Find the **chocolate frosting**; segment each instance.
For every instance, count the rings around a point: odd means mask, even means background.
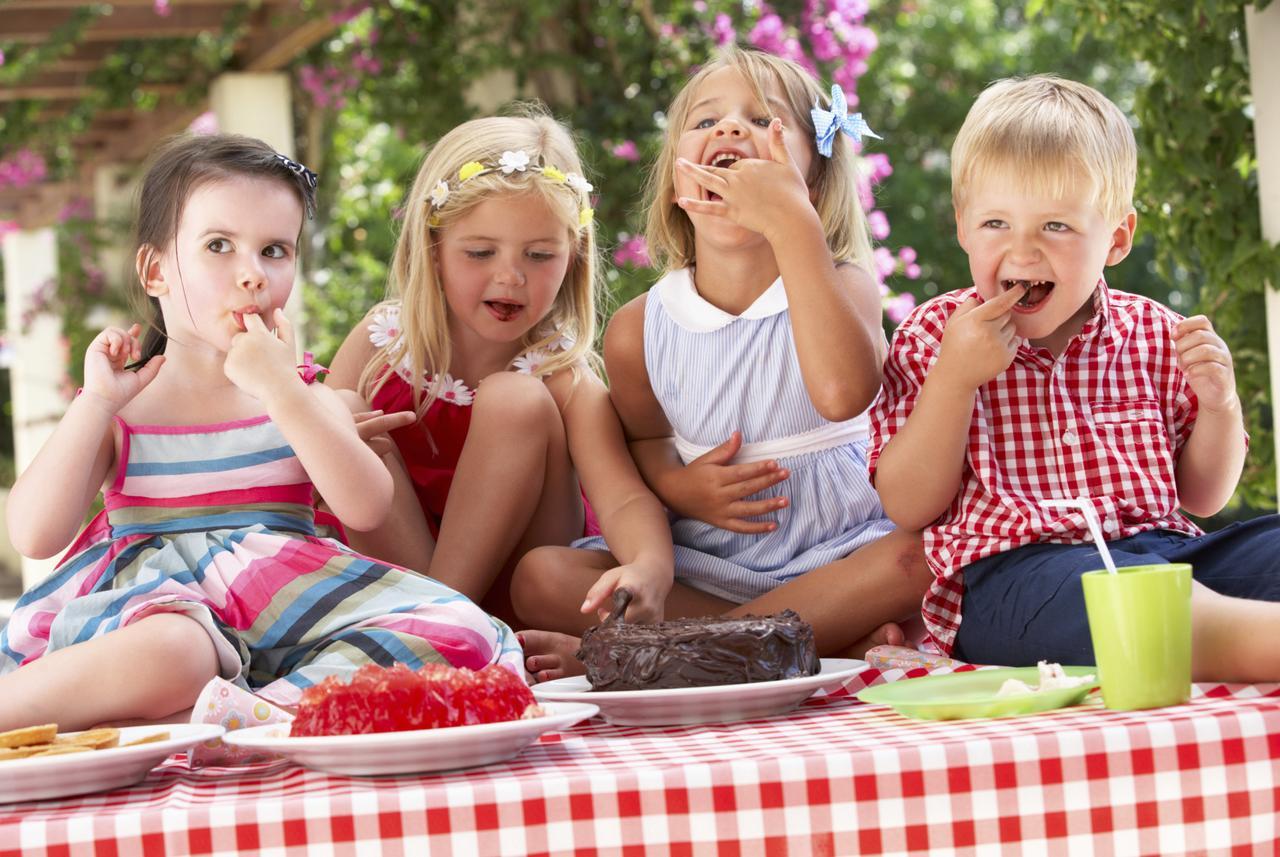
[[[791,610],[768,616],[750,616],[734,619],[718,617],[673,620],[650,624],[626,623],[621,618],[630,600],[630,593],[620,588],[614,595],[614,610],[605,622],[584,632],[577,657],[584,665],[592,690],[611,691],[739,684],[815,675],[820,669],[811,627]]]

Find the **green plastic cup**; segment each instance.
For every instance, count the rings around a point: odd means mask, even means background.
[[[1086,572],[1082,577],[1085,603],[1105,707],[1125,711],[1183,704],[1190,696],[1191,634],[1191,594],[1192,566],[1185,564],[1121,567],[1115,575],[1105,570]]]

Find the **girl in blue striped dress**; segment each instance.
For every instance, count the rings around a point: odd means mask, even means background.
[[[860,118],[843,116],[841,95],[829,111],[808,108],[825,100],[816,81],[798,64],[760,52],[737,49],[701,68],[669,109],[666,144],[650,177],[648,246],[668,271],[651,290],[618,310],[606,331],[605,352],[612,397],[645,480],[671,511],[677,580],[666,601],[667,616],[764,614],[792,608],[813,624],[821,654],[863,649],[878,628],[877,641],[901,642],[896,621],[917,612],[929,580],[918,533],[896,532],[867,477],[867,410],[878,392],[886,345],[881,326],[881,297],[872,276],[868,227],[856,192],[856,151],[840,130],[858,134]],[[606,544],[587,538],[570,549],[545,547],[528,555],[517,569],[512,592],[518,616],[533,626],[577,633],[596,620],[568,594],[586,592],[611,561]],[[541,679],[557,675],[574,642],[554,635],[525,633],[527,667]]]
[[[13,543],[27,556],[50,557],[71,542],[96,494],[102,490],[106,510],[86,528],[51,575],[23,595],[0,638],[0,730],[54,721],[65,731],[107,721],[162,718],[190,707],[208,680],[220,675],[284,707],[296,704],[303,689],[329,675],[348,675],[364,663],[440,663],[477,669],[498,662],[523,675],[515,635],[463,596],[436,581],[367,557],[315,533],[313,487],[348,527],[367,530],[379,525],[392,503],[392,476],[360,437],[342,399],[297,363],[290,326],[282,311],[291,290],[304,212],[314,206],[315,175],[255,139],[223,135],[177,139],[157,154],[139,193],[137,274],[156,315],[144,340],[139,325],[102,331],[86,352],[83,390],[12,490],[7,523]]]

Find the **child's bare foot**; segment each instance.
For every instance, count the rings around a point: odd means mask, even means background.
[[[884,624],[865,637],[856,642],[847,649],[844,654],[849,657],[860,659],[864,659],[867,651],[875,646],[882,645],[903,646],[906,640],[903,630],[897,623],[889,622]]]
[[[525,666],[536,684],[572,675],[578,675],[584,672],[583,665],[575,656],[580,644],[580,638],[555,632],[535,630],[525,630],[517,634],[526,655]]]

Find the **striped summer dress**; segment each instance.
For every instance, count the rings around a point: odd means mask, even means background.
[[[674,431],[678,451],[685,464],[723,442],[736,430],[743,432],[743,446],[733,463],[775,459],[791,473],[788,479],[747,499],[786,496],[790,506],[760,519],[778,521],[778,529],[766,534],[737,534],[694,519],[676,519],[672,526],[677,581],[736,603],[744,603],[808,571],[838,560],[893,530],[867,477],[866,447],[869,425],[865,414],[844,423],[829,423],[816,411],[806,391],[795,348],[785,290],[780,278],[738,317],[722,311],[698,295],[689,269],[668,272],[650,291],[646,301],[643,340],[647,372],[654,393]],[[604,549],[599,538],[575,541],[575,547]]]
[[[103,634],[157,612],[182,612],[201,624],[216,644],[223,676],[279,705],[295,705],[303,689],[330,675],[347,675],[363,664],[440,662],[477,669],[497,661],[524,675],[515,634],[464,597],[435,581],[355,553],[338,541],[315,536],[311,482],[276,425],[265,417],[208,426],[130,426],[117,418],[123,432],[120,473],[104,495],[106,510],[88,526],[50,577],[23,595],[0,639],[0,674],[47,653]]]

